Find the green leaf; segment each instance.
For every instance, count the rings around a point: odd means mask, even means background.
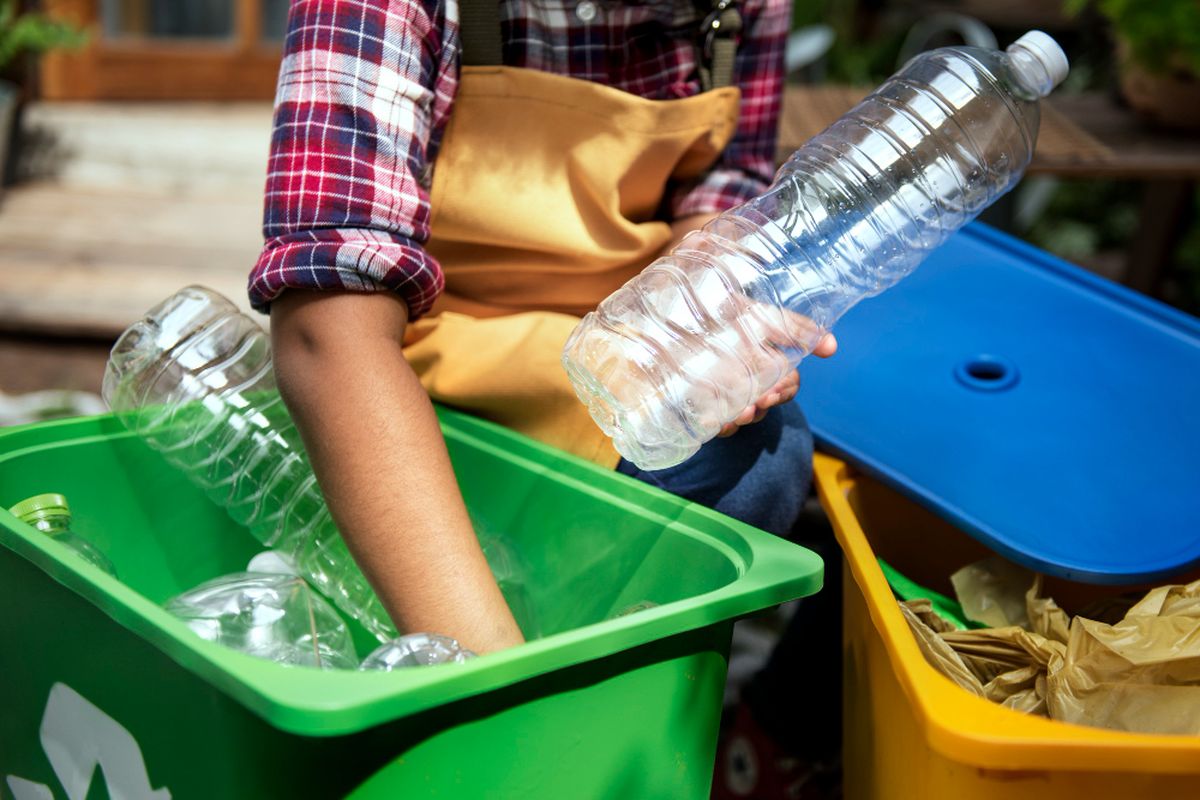
[[[27,54],[37,55],[57,48],[75,48],[85,43],[87,38],[86,32],[36,13],[17,14],[14,0],[0,0],[0,70],[19,56]]]
[[[1116,36],[1128,46],[1132,58],[1141,66],[1151,72],[1164,73],[1183,68],[1200,77],[1200,2],[1194,0],[1094,0],[1091,5],[1109,21]],[[1087,0],[1064,0],[1064,9],[1070,14],[1078,13],[1088,6]]]

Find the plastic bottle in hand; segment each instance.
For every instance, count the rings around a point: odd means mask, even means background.
[[[316,588],[383,642],[391,640],[398,632],[344,544],[326,506],[295,426],[277,391],[272,372],[268,336],[260,326],[221,295],[203,287],[190,286],[169,297],[123,333],[113,347],[103,380],[102,396],[124,423],[187,475],[261,542],[282,552]]]
[[[1067,59],[1051,37],[1033,30],[1002,52],[970,47],[943,48],[918,55],[867,98],[799,150],[783,165],[766,194],[719,216],[615,292],[584,318],[565,345],[563,361],[579,397],[622,455],[644,469],[661,469],[684,461],[745,408],[766,393],[814,347],[842,314],[861,299],[877,294],[907,275],[936,247],[1016,184],[1031,159],[1039,125],[1038,101],[1067,75]]]
[[[86,561],[110,575],[116,578],[116,572],[111,562],[103,552],[94,545],[71,530],[71,514],[66,498],[60,494],[47,493],[34,496],[21,501],[9,509],[11,514],[61,544],[69,548]]]
[[[331,605],[312,590],[302,578],[294,575],[245,572],[229,574],[210,580],[168,601],[164,607],[205,640],[223,645],[247,654],[285,664],[322,668],[355,670],[359,662],[348,629]]]

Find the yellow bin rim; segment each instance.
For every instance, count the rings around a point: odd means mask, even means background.
[[[814,456],[814,476],[819,495],[845,555],[848,568],[867,603],[872,623],[881,637],[891,665],[931,749],[949,759],[984,769],[1007,770],[1095,771],[1187,774],[1200,772],[1200,736],[1139,734],[1082,726],[1024,714],[976,696],[958,686],[927,663],[905,621],[848,498],[859,478],[855,470],[843,461],[820,453]]]

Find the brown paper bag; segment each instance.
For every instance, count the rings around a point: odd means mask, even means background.
[[[928,661],[964,689],[1014,709],[1075,723],[1130,731],[1200,735],[1200,580],[1185,586],[1165,586],[1152,590],[1113,625],[1079,615],[1071,620],[1052,599],[1041,596],[1042,582],[1038,575],[1024,594],[1026,627],[1016,625],[965,631],[954,630],[935,614],[927,600],[899,604]],[[987,566],[957,573],[974,608],[990,609],[997,618],[1015,617],[1012,574]],[[1107,609],[1120,609],[1123,605],[1109,603]],[[997,575],[1008,575],[1009,580],[996,580]]]
[[[1073,622],[1063,667],[1049,676],[1049,713],[1055,719],[1122,730],[1159,733],[1200,735],[1200,580],[1184,586],[1166,586],[1153,589],[1116,624],[1110,625],[1076,616]]]
[[[1061,663],[1064,645],[1018,627],[961,631],[952,629],[933,612],[927,599],[901,602],[901,608],[927,660],[958,685],[977,695],[1019,710],[1034,713],[1045,713],[1045,676],[1049,665]]]

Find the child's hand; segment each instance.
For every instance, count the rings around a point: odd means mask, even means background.
[[[748,406],[732,421],[724,426],[718,434],[718,437],[727,437],[735,433],[742,426],[761,421],[771,407],[790,401],[796,396],[800,383],[798,370],[792,370],[754,404]],[[832,333],[826,333],[811,353],[822,358],[831,356],[837,351],[837,342]]]

